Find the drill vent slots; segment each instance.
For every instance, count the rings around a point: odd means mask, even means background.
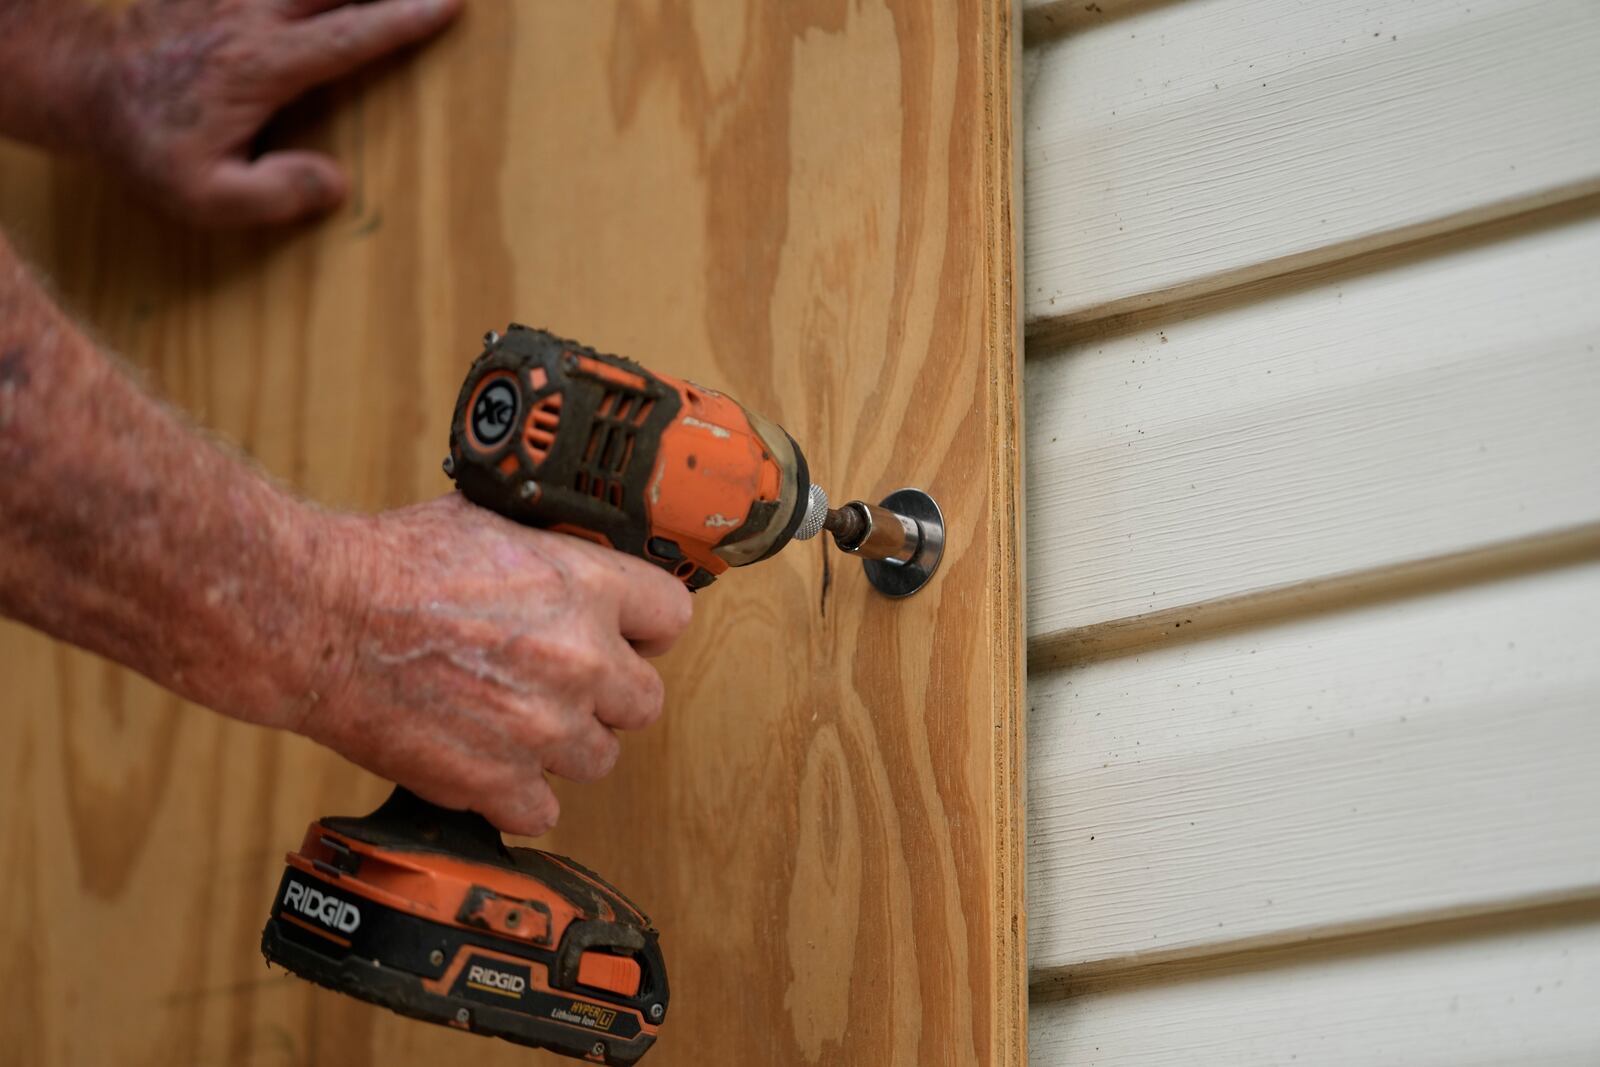
[[[552,393],[540,399],[533,408],[525,424],[524,439],[531,464],[536,467],[544,461],[554,443],[559,422],[562,403],[562,393]]]
[[[634,454],[636,431],[644,423],[655,403],[654,399],[632,390],[608,388],[597,409],[579,469],[575,477],[575,489],[618,508],[623,507],[623,484]]]

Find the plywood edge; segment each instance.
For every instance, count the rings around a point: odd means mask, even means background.
[[[985,343],[988,353],[993,468],[990,473],[988,541],[993,550],[988,613],[995,626],[993,688],[991,697],[994,834],[993,870],[994,1001],[992,1045],[995,1067],[1026,1067],[1028,1004],[1025,853],[1026,843],[1026,639],[1023,558],[1024,545],[1022,359],[1022,308],[1020,299],[1020,96],[1021,42],[1015,2],[989,4],[983,30],[984,153],[985,279]]]

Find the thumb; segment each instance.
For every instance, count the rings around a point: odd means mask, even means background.
[[[341,168],[332,158],[318,153],[297,150],[270,152],[253,161],[234,158],[219,161],[186,202],[187,212],[195,222],[222,227],[241,227],[287,223],[325,214],[344,201],[349,184]]]
[[[527,836],[541,836],[554,828],[559,820],[560,803],[544,774],[538,773],[530,779],[521,790],[505,792],[494,797],[490,803],[478,809],[495,827],[505,832]]]

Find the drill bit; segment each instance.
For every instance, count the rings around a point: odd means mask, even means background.
[[[841,550],[868,560],[882,560],[893,563],[905,563],[914,557],[923,540],[921,525],[915,520],[886,508],[857,500],[851,501],[836,509],[830,508],[827,494],[819,485],[811,485],[809,491],[806,512],[794,536],[798,540],[808,540],[824,530],[830,533]]]

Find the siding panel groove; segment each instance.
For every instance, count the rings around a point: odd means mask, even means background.
[[[1588,902],[1532,912],[1355,938],[1305,949],[1288,948],[1200,965],[1177,965],[1148,973],[1136,984],[1118,980],[1074,984],[1070,996],[1035,999],[1031,1022],[1033,1063],[1039,1067],[1305,1067],[1388,1064],[1410,1067],[1468,1067],[1513,1064],[1523,1067],[1576,1067],[1594,1064],[1600,1043],[1600,928],[1600,902]]]
[[[1419,560],[1600,521],[1600,435],[1593,433],[1600,386],[1600,216],[1332,282],[1272,299],[1057,350],[1030,350],[1026,386],[1029,508],[1029,626],[1032,639],[1224,597],[1236,597],[1335,575]]]
[[[1600,559],[1515,579],[1247,631],[1104,662],[1034,674],[1030,688],[1029,879],[1031,967],[1034,974],[1115,960],[1122,966],[1146,953],[1202,955],[1239,940],[1297,940],[1325,927],[1397,924],[1417,915],[1493,910],[1514,902],[1600,893],[1600,776],[1592,771],[1600,739]]]

